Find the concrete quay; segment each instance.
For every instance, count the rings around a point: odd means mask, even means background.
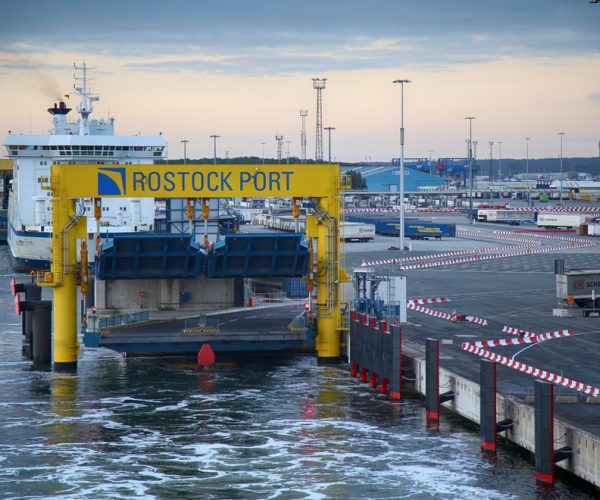
[[[553,317],[552,310],[557,306],[553,260],[563,257],[566,268],[600,268],[600,247],[595,246],[570,250],[442,266],[438,268],[406,271],[408,298],[447,297],[451,302],[427,305],[432,310],[450,313],[454,310],[460,315],[474,315],[487,320],[487,327],[473,323],[447,321],[412,310],[408,310],[408,323],[403,327],[404,367],[414,367],[415,388],[420,394],[425,394],[425,338],[440,339],[440,392],[454,391],[454,400],[441,405],[479,424],[479,383],[480,357],[462,350],[461,342],[517,338],[501,331],[504,325],[540,333],[571,328],[575,335],[532,344],[485,348],[490,351],[538,368],[600,388],[600,372],[597,368],[600,357],[600,319],[587,318],[574,306],[573,317]],[[555,384],[555,449],[570,445],[575,451],[571,458],[555,464],[600,488],[600,405],[597,399]],[[497,369],[497,421],[507,418],[513,419],[514,427],[502,435],[532,453],[535,447],[533,392],[534,377],[498,364]],[[401,256],[424,255],[437,252],[464,250],[505,244],[483,238],[458,238],[450,240],[417,242],[413,252],[406,252]],[[356,244],[346,245],[348,265],[358,267],[363,260],[400,257],[400,252],[387,249],[397,243],[398,238],[376,238],[377,250]],[[476,228],[489,231],[510,229],[503,226],[476,224]],[[549,240],[541,246],[553,244]]]

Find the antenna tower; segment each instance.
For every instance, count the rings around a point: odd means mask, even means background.
[[[95,68],[88,68],[85,62],[79,67],[74,64],[75,73],[74,76],[75,81],[74,90],[81,98],[81,103],[77,109],[81,116],[79,135],[89,135],[89,125],[88,120],[89,116],[93,111],[93,104],[95,101],[99,101],[99,97],[93,94],[89,86],[88,70],[93,72]],[[78,72],[81,72],[79,76]]]
[[[308,114],[308,110],[300,110],[299,112],[302,120],[301,139],[300,144],[301,142],[301,162],[306,164],[306,147],[307,143],[306,138],[306,117]]]
[[[322,91],[326,85],[326,79],[313,78],[313,87],[317,92],[317,100],[316,123],[316,146],[315,161],[318,163],[322,163],[323,157],[323,145],[322,106]]]
[[[278,162],[280,165],[282,158],[282,154],[283,136],[281,135],[276,135],[275,137],[277,141],[277,156]]]

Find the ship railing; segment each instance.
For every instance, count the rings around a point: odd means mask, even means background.
[[[274,292],[270,293],[256,293],[252,294],[252,306],[287,306],[296,307],[299,309],[303,309],[308,299],[306,297],[298,298],[289,298],[285,292]]]
[[[126,314],[99,318],[97,326],[99,330],[117,326],[146,321],[149,319],[149,311],[139,311],[132,313]]]

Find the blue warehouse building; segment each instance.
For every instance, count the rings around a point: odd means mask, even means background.
[[[343,167],[342,172],[354,171],[360,173],[367,183],[367,190],[370,192],[399,192],[399,167],[395,165],[384,164],[380,165],[374,164],[366,166],[361,166]],[[427,164],[427,171],[418,169],[421,164],[416,164],[412,161],[405,161],[405,171],[404,188],[405,192],[412,192],[432,190],[438,189],[446,185],[446,179],[436,174],[430,174],[428,160],[424,160]]]

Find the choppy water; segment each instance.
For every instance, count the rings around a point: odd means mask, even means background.
[[[318,367],[311,356],[281,357],[270,359],[241,359],[210,372],[193,373],[191,360],[127,359],[108,351],[83,351],[77,375],[34,372],[21,357],[20,320],[14,316],[7,285],[10,278],[5,247],[0,247],[0,498],[216,498],[247,499],[358,498],[458,498],[465,499],[546,498],[593,498],[586,490],[559,482],[551,492],[537,487],[532,466],[513,452],[501,448],[495,463],[481,456],[477,429],[458,418],[444,416],[438,431],[427,430],[422,401],[415,399],[393,403],[350,378],[345,367]]]

